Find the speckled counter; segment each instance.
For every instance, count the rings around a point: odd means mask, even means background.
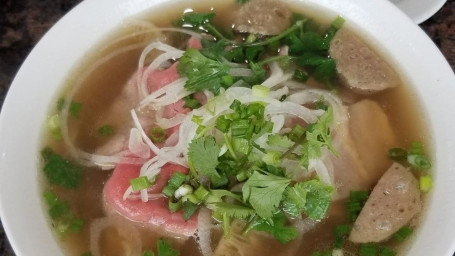
[[[0,105],[0,109],[8,89],[8,88],[20,66],[32,48],[49,28],[62,16],[82,0],[0,0]],[[439,12],[429,20],[420,25],[432,39],[446,57],[452,68],[455,70],[455,0],[449,0]],[[0,221],[0,256],[15,256],[5,235]]]

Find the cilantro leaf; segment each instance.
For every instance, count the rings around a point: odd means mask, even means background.
[[[159,239],[157,242],[157,256],[179,256],[180,254],[177,250],[173,248],[171,243],[169,242],[164,241],[163,239]]]
[[[304,213],[314,220],[321,220],[327,213],[331,202],[331,198],[333,190],[333,187],[315,179],[304,182],[301,186],[301,189],[306,190],[306,201],[304,207],[303,206]]]
[[[229,65],[224,64],[219,61],[210,59],[205,56],[199,51],[195,49],[188,49],[180,59],[177,69],[179,74],[188,78],[188,79],[184,86],[188,90],[194,92],[203,91],[207,89],[218,95],[220,91],[223,76],[228,76],[230,69]]]
[[[205,137],[193,139],[189,146],[188,159],[197,172],[201,176],[208,176],[213,181],[220,179],[220,175],[215,169],[219,163],[218,158],[220,151],[220,147],[216,143],[214,137],[210,136]]]
[[[65,159],[48,148],[47,148],[42,151],[42,155],[45,163],[43,170],[47,178],[51,184],[56,184],[65,188],[72,189],[77,188],[80,184],[82,180],[82,167],[70,161]]]
[[[251,177],[245,183],[242,189],[243,197],[244,201],[248,201],[256,211],[259,216],[265,219],[271,218],[279,205],[286,187],[289,185],[291,180],[286,178],[281,177],[271,174],[262,174],[256,171],[255,171]]]
[[[268,136],[267,144],[271,146],[275,146],[283,148],[287,148],[291,147],[294,144],[288,137],[279,135],[280,134],[272,134]]]
[[[308,168],[310,158],[311,159],[318,159],[321,155],[321,148],[325,146],[331,150],[333,154],[337,155],[336,151],[333,147],[331,141],[330,130],[330,126],[332,122],[333,118],[333,111],[332,107],[329,107],[326,112],[322,115],[316,123],[307,126],[306,135],[306,141],[302,145],[302,157],[300,161],[302,165]]]
[[[282,207],[283,207],[283,211],[290,215],[295,217],[300,215],[305,206],[307,192],[303,183],[298,183],[293,187],[287,187],[284,194],[285,199],[284,199]]]
[[[194,215],[199,208],[199,205],[193,203],[189,201],[185,201],[184,203],[183,201],[182,211],[183,209],[183,217],[185,221],[189,220],[190,219],[192,215]]]
[[[273,225],[263,219],[259,219],[254,225],[253,229],[267,232],[271,234],[281,243],[285,244],[295,239],[299,234],[295,227],[285,227],[286,221],[286,217],[282,211],[279,211],[272,216]]]
[[[251,216],[255,214],[255,210],[251,208],[244,206],[240,205],[221,202],[222,203],[215,203],[216,211],[215,209],[216,212],[221,214],[222,215],[226,214],[227,217],[234,219],[246,219]]]

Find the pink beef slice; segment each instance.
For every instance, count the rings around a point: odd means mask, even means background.
[[[421,209],[421,201],[418,181],[408,169],[397,163],[393,163],[391,167],[387,170],[373,190],[366,203],[355,222],[349,238],[350,242],[361,243],[380,242],[386,240],[397,231],[411,220]]]
[[[193,215],[188,221],[183,220],[182,212],[171,213],[168,208],[168,199],[165,197],[144,202],[140,200],[130,200],[132,199],[123,200],[124,193],[130,184],[129,180],[138,177],[141,166],[137,165],[119,164],[115,169],[112,175],[106,183],[103,191],[106,213],[109,215],[120,215],[127,219],[152,228],[158,231],[163,230],[171,235],[174,235],[185,238],[194,234],[197,228],[197,214]],[[149,193],[153,193],[160,194],[167,181],[174,172],[181,172],[186,174],[188,170],[182,166],[170,164],[166,164],[162,168],[155,184],[149,189]]]
[[[288,28],[290,25],[292,13],[285,5],[285,4],[275,0],[252,0],[241,7],[234,21],[234,29],[243,33],[247,33],[265,35],[275,35],[279,34]]]
[[[330,45],[329,52],[330,56],[336,61],[336,67],[343,84],[357,93],[362,94],[370,94],[398,86],[401,82],[396,72],[378,55],[365,43],[348,30],[341,28],[335,35]]]

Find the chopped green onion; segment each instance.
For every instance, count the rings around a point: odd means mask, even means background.
[[[79,114],[82,108],[82,104],[78,102],[72,102],[70,106],[69,111],[70,115],[75,118],[79,118]]]
[[[338,15],[334,21],[332,21],[331,26],[332,26],[337,29],[340,29],[343,25],[345,23],[345,19],[343,17],[339,16]]]
[[[245,119],[240,119],[242,120],[234,120],[231,124],[231,135],[237,137],[245,136],[247,133],[250,127],[250,121]]]
[[[379,248],[377,245],[373,244],[362,244],[360,245],[359,256],[377,256],[378,252],[379,252]]]
[[[152,184],[146,176],[142,176],[134,179],[130,179],[130,183],[133,191],[135,192],[140,190],[149,188]]]
[[[429,192],[431,189],[433,185],[433,183],[432,179],[429,175],[425,175],[420,177],[419,182],[420,190],[424,192]]]
[[[231,86],[234,82],[233,77],[229,75],[226,75],[221,77],[222,83],[226,86]]]
[[[193,188],[190,185],[184,184],[182,185],[176,189],[174,193],[174,197],[177,199],[179,199],[192,193],[193,192]]]
[[[407,159],[408,163],[412,165],[413,167],[424,170],[427,169],[431,168],[431,163],[424,155],[420,154],[408,154]]]
[[[199,205],[195,204],[188,200],[188,201],[183,202],[183,208],[182,206],[183,212],[183,216],[184,220],[189,220],[194,213],[196,212],[199,207]]]
[[[225,143],[225,144],[227,147],[230,154],[234,160],[238,160],[237,156],[233,148],[230,140],[227,134],[228,133],[224,133],[223,135]]]
[[[407,151],[401,148],[390,148],[388,152],[388,157],[393,160],[399,161],[404,160],[406,160],[407,156]]]
[[[194,192],[194,195],[200,200],[205,200],[209,195],[209,191],[203,186],[199,186]]]
[[[363,206],[368,198],[368,192],[366,191],[350,191],[349,200],[347,204],[348,215],[348,219],[354,222],[360,212],[362,210]]]
[[[162,193],[163,194],[168,197],[170,197],[168,198],[172,197],[176,189],[176,188],[167,185],[163,188]]]
[[[184,102],[185,102],[184,107],[187,108],[192,109],[196,109],[200,107],[201,105],[199,101],[193,97],[193,94],[192,94],[183,98]]]
[[[236,111],[240,108],[241,104],[241,102],[236,99],[231,103],[230,108],[231,109],[235,111]]]
[[[255,42],[257,38],[256,35],[252,34],[249,34],[245,41],[246,44],[249,44]]]
[[[400,228],[393,236],[395,240],[400,242],[403,241],[411,235],[413,231],[410,227],[406,226]]]
[[[395,256],[396,254],[395,252],[385,247],[384,247],[379,254],[379,256]]]
[[[201,116],[193,115],[192,118],[192,122],[193,122],[198,125],[202,125],[203,119]]]
[[[236,153],[237,152],[246,155],[250,152],[250,145],[248,140],[244,138],[242,138],[234,137],[232,140],[232,146]]]
[[[236,179],[240,182],[244,181],[248,178],[247,173],[246,171],[242,171],[240,172],[236,175]]]
[[[217,118],[215,122],[215,127],[219,130],[224,133],[228,132],[229,128],[230,128],[231,120],[227,119],[226,116],[221,116]]]
[[[166,137],[166,132],[163,128],[159,127],[152,127],[151,129],[150,127],[149,133],[150,139],[155,143],[159,143],[164,141]]]
[[[47,122],[47,126],[52,135],[56,138],[59,139],[61,138],[60,127],[60,118],[59,114],[54,114],[49,118]]]
[[[299,125],[295,125],[292,129],[290,133],[289,134],[289,139],[290,139],[295,142],[296,141],[297,141],[304,135],[306,130],[301,126]]]
[[[281,161],[282,153],[278,151],[269,151],[264,155],[262,159],[264,163],[269,164],[267,165],[277,166],[281,166]]]
[[[254,103],[249,105],[248,105],[247,109],[247,113],[248,117],[253,116],[253,115],[257,117],[258,118],[263,118],[265,109],[265,106],[259,103]]]
[[[55,205],[58,201],[58,199],[54,192],[50,191],[46,191],[44,194],[44,196],[46,203],[50,206],[51,206]]]
[[[98,134],[102,135],[103,136],[108,136],[112,135],[114,131],[112,126],[110,125],[104,125],[97,129]]]
[[[183,184],[186,178],[186,175],[180,172],[176,171],[172,174],[172,175],[170,179],[168,180],[167,184],[175,188],[177,188]]]
[[[351,229],[350,225],[340,225],[336,227],[335,227],[334,231],[335,239],[335,248],[340,249],[343,247],[344,241],[344,236],[348,234],[350,234],[349,233]]]
[[[224,212],[223,215],[223,229],[224,235],[225,237],[229,236],[230,230],[230,226],[231,220],[229,216],[228,216],[226,212]]]
[[[176,212],[181,209],[182,205],[183,204],[179,201],[175,202],[174,203],[172,199],[169,199],[168,203],[168,207],[171,213],[172,211],[172,213]]]
[[[83,229],[84,225],[84,221],[82,219],[78,218],[74,218],[69,222],[68,229],[69,231],[74,232],[79,232]]]
[[[423,143],[419,142],[412,142],[411,147],[409,150],[409,153],[412,154],[424,154],[423,147]]]
[[[268,87],[260,85],[254,85],[252,88],[252,94],[254,97],[265,98],[269,96],[269,93],[270,89]]]

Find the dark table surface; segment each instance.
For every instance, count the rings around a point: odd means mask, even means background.
[[[0,15],[0,108],[9,87],[13,79],[21,64],[32,48],[49,28],[62,16],[82,0],[1,0]],[[453,69],[455,70],[455,0],[448,0],[442,9],[430,19],[422,24],[421,27],[433,40],[445,56]],[[0,221],[0,256],[15,256],[4,233],[3,228]]]

